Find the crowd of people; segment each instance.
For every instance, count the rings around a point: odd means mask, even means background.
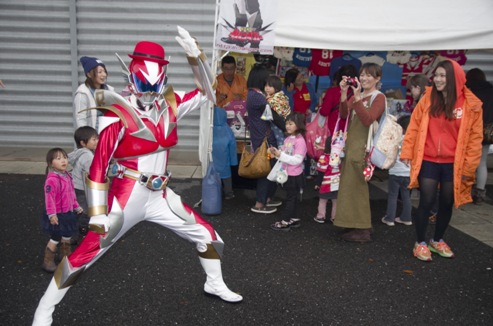
[[[43,218],[43,229],[51,236],[46,246],[42,268],[50,274],[59,269],[40,302],[33,321],[35,325],[51,324],[53,310],[82,271],[94,263],[135,224],[148,220],[170,229],[196,245],[200,262],[207,275],[203,290],[228,302],[240,302],[243,298],[229,289],[222,279],[220,260],[224,243],[211,225],[166,187],[171,174],[167,171],[168,149],[177,144],[176,121],[208,100],[214,102],[213,164],[220,173],[225,200],[234,198],[231,167],[238,164],[235,139],[227,123],[226,106],[233,101],[245,101],[251,147],[254,152],[267,140],[270,168],[279,167],[287,177],[281,185],[266,176],[256,179],[255,202],[250,210],[259,214],[272,214],[282,207],[281,219],[270,225],[271,230],[286,231],[300,227],[303,217],[302,190],[310,185],[319,191],[317,215],[311,218],[318,223],[330,222],[344,230],[340,239],[351,242],[371,242],[373,232],[368,181],[363,172],[367,158],[367,141],[370,130],[387,109],[387,98],[381,91],[382,67],[375,63],[364,63],[358,71],[351,65],[340,66],[332,83],[319,100],[314,88],[297,68],[288,69],[283,80],[260,64],[253,65],[246,80],[236,72],[236,60],[230,55],[223,57],[215,91],[207,81],[214,80],[214,76],[202,76],[208,69],[194,70],[201,87],[190,92],[182,99],[175,94],[165,94],[167,80],[163,47],[158,44],[144,41],[136,45],[128,71],[127,98],[117,93],[106,82],[108,72],[103,62],[94,56],[80,58],[86,79],[76,91],[73,105],[75,150],[68,154],[62,148],[53,148],[46,154],[47,176],[45,186],[46,213]],[[484,123],[493,121],[493,87],[480,69],[472,69],[466,73],[456,61],[445,59],[437,65],[431,81],[424,75],[411,76],[407,84],[413,99],[411,112],[398,117],[403,133],[399,155],[389,171],[387,211],[380,221],[388,226],[415,225],[416,239],[412,252],[418,260],[432,261],[432,252],[446,258],[454,258],[454,252],[444,239],[454,208],[473,201],[478,204],[485,200],[486,160],[489,144],[482,144]],[[327,119],[328,137],[324,144],[307,143],[305,135],[307,125],[316,111]],[[199,49],[187,33],[180,31],[178,41],[193,64],[203,59]],[[414,188],[419,188],[419,206],[413,215],[410,194]],[[308,182],[312,160],[317,163],[318,177],[312,185]],[[427,240],[427,228],[434,210],[436,225],[432,238]],[[315,146],[325,154],[316,158],[307,156],[307,146]],[[344,142],[334,159],[334,142],[341,134]],[[96,110],[98,94],[104,94],[107,105]],[[397,215],[398,199],[402,200],[402,212]],[[168,109],[168,115],[148,113]],[[326,209],[330,198],[331,212],[327,219]],[[73,253],[70,245],[78,243],[77,247]]]
[[[289,180],[281,187],[266,177],[256,179],[256,203],[250,210],[256,213],[271,214],[284,205],[282,219],[271,225],[272,229],[285,231],[299,226],[303,215],[297,211],[303,190],[308,185],[310,158],[307,154],[306,146],[317,146],[325,152],[317,161],[318,176],[314,186],[319,192],[320,200],[314,222],[323,223],[329,220],[344,230],[341,239],[357,243],[371,241],[373,232],[368,182],[363,173],[367,155],[366,145],[369,131],[387,109],[387,97],[381,92],[382,68],[378,63],[363,63],[358,72],[353,65],[340,66],[334,76],[333,85],[323,92],[319,101],[313,87],[296,67],[286,70],[282,89],[280,77],[270,74],[260,64],[251,68],[247,82],[246,104],[249,121],[250,142],[254,151],[258,149],[264,140],[268,140],[271,168],[280,160]],[[403,131],[398,157],[388,172],[388,197],[386,215],[381,218],[382,223],[392,227],[398,224],[415,227],[417,240],[412,252],[419,260],[430,261],[432,251],[444,257],[453,257],[452,251],[443,238],[451,217],[453,204],[457,207],[473,201],[479,205],[485,198],[485,164],[489,145],[481,143],[483,122],[488,123],[493,111],[491,100],[493,96],[481,70],[472,68],[467,75],[458,63],[445,57],[437,66],[431,79],[423,74],[409,75],[407,86],[411,95],[410,112],[399,112],[398,121]],[[307,144],[302,134],[315,111],[326,117],[330,136],[325,144]],[[331,148],[336,125],[344,125],[347,119],[348,125],[344,133],[345,141],[339,164],[333,164],[334,154]],[[411,189],[419,189],[419,207],[413,216],[411,200]],[[434,236],[429,242],[425,241],[428,223],[436,223]],[[266,121],[263,116],[266,107],[272,109],[272,119]],[[330,217],[326,217],[326,208],[330,198],[331,205]],[[285,191],[285,202],[280,202],[280,189]],[[402,203],[402,213],[397,211],[399,199]],[[223,59],[232,66],[233,62],[228,56]],[[358,201],[354,200],[354,193],[358,193]]]

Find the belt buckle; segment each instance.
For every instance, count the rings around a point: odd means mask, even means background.
[[[142,174],[138,182],[144,185],[149,189],[154,191],[158,191],[164,189],[168,183],[169,177],[165,175],[150,175]]]

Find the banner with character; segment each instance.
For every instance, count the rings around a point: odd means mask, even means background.
[[[278,0],[221,0],[218,21],[216,26],[217,30],[215,43],[216,48],[228,51],[243,53],[256,53],[268,55],[273,55],[275,32],[275,23],[277,16]]]

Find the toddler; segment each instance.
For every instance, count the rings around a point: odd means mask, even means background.
[[[315,189],[319,191],[319,198],[318,211],[316,217],[314,217],[314,221],[320,223],[325,223],[326,219],[326,208],[328,200],[330,199],[332,204],[330,222],[334,221],[336,212],[337,196],[339,186],[340,172],[340,164],[335,167],[329,164],[331,148],[332,137],[330,136],[326,139],[324,153],[319,159],[317,165],[317,171],[318,171]]]
[[[393,226],[397,223],[403,224],[408,226],[412,225],[412,220],[411,216],[412,206],[410,196],[410,191],[408,188],[410,180],[410,167],[402,162],[400,159],[400,149],[396,162],[393,167],[389,169],[388,192],[387,213],[382,219],[383,223],[389,226]],[[400,124],[403,130],[403,134],[404,136],[411,117],[408,115],[398,119],[398,123]],[[403,208],[401,213],[401,217],[396,217],[397,199],[400,192]],[[401,140],[401,147],[402,145],[402,139]]]
[[[286,129],[285,126],[285,120],[287,116],[291,113],[291,109],[289,104],[289,100],[282,90],[282,84],[281,79],[277,76],[273,75],[268,77],[264,90],[266,95],[266,99],[272,111],[273,120],[271,122],[271,128],[276,138],[277,143],[280,144],[284,143]]]
[[[307,151],[304,136],[306,130],[305,123],[305,118],[303,114],[297,113],[292,113],[286,117],[286,131],[288,135],[285,140],[280,150],[274,147],[270,147],[270,154],[283,163],[283,169],[287,172],[288,178],[283,187],[287,192],[283,215],[283,219],[272,224],[271,227],[274,230],[288,231],[292,228],[300,226],[299,209],[301,200],[298,197],[305,185],[305,180],[303,172],[303,162],[306,156]]]
[[[94,150],[96,149],[99,139],[96,129],[89,126],[84,126],[77,129],[74,134],[74,138],[77,148],[77,149],[67,155],[69,162],[72,167],[72,176],[77,200],[79,204],[86,213],[88,211],[87,202],[85,194],[85,177],[88,173],[94,157]],[[80,230],[81,236],[86,236],[89,219],[86,214],[81,214],[80,219]]]
[[[44,187],[46,213],[42,219],[42,226],[44,231],[50,234],[50,239],[45,249],[44,261],[42,267],[46,272],[53,273],[56,268],[55,257],[58,245],[61,241],[60,255],[60,259],[71,254],[71,238],[77,231],[77,217],[75,213],[80,214],[84,211],[79,205],[77,201],[71,176],[67,171],[68,161],[67,154],[62,148],[54,148],[48,151],[46,158],[47,165],[46,172],[46,179]]]

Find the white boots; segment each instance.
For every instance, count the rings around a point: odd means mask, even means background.
[[[204,291],[208,294],[216,296],[227,302],[233,303],[237,303],[243,301],[243,297],[240,295],[231,291],[226,285],[223,280],[222,276],[221,265],[221,261],[218,259],[208,259],[200,257],[199,258],[202,266],[207,275],[207,279],[204,285]]]
[[[53,320],[52,315],[55,309],[55,307],[63,298],[67,291],[68,291],[69,287],[60,290],[57,286],[54,278],[53,277],[45,293],[41,299],[39,303],[35,313],[33,322],[33,326],[47,326],[51,325]]]

